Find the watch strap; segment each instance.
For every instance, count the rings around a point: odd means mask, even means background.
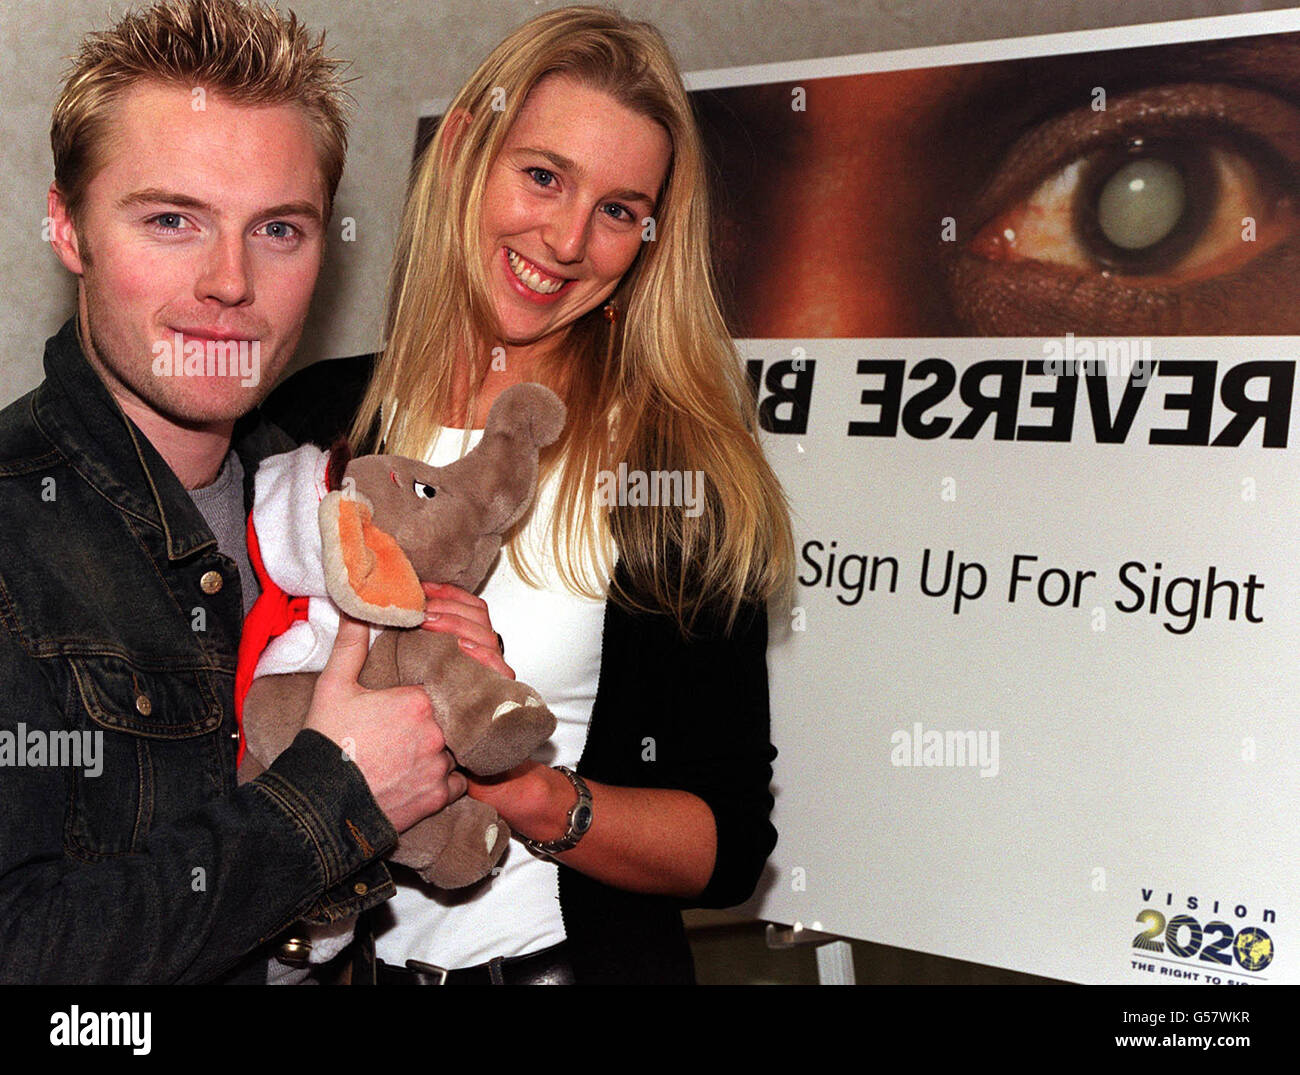
[[[553,768],[568,779],[578,796],[567,816],[567,828],[565,834],[556,840],[544,842],[522,837],[522,841],[532,852],[548,857],[570,850],[576,845],[590,828],[592,821],[592,796],[584,779],[567,766],[560,765]]]

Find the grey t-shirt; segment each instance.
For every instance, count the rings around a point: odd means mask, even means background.
[[[215,481],[206,487],[188,490],[190,497],[208,524],[217,540],[219,550],[237,565],[241,584],[243,611],[246,616],[261,591],[247,553],[246,520],[244,509],[244,470],[237,454],[230,450]]]
[[[245,616],[260,592],[247,552],[247,537],[243,495],[244,471],[237,454],[233,450],[228,453],[217,479],[209,486],[189,491],[191,498],[216,537],[219,550],[235,562],[239,572]],[[273,958],[268,963],[268,984],[318,984],[309,970],[286,965]]]

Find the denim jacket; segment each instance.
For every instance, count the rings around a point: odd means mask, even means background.
[[[326,737],[304,730],[262,777],[237,787],[233,684],[242,610],[239,576],[179,481],[141,432],[127,419],[81,352],[73,320],[45,345],[45,382],[0,413],[0,982],[176,982],[265,980],[265,943],[298,918],[327,921],[371,907],[395,891],[381,857],[397,839],[355,765]],[[259,460],[290,445],[280,431],[254,414],[237,425],[234,444],[250,482]]]

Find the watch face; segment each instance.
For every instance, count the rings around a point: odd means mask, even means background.
[[[579,835],[585,833],[591,825],[593,816],[591,807],[585,804],[581,804],[574,809],[572,817],[571,825],[574,832]]]

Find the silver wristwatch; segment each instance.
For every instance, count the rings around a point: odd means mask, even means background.
[[[564,835],[557,840],[542,842],[522,837],[522,841],[532,852],[548,857],[572,849],[589,829],[593,821],[592,798],[589,788],[582,777],[568,767],[562,765],[553,767],[565,776],[573,786],[578,796],[576,801],[569,811],[567,817],[567,829]]]

